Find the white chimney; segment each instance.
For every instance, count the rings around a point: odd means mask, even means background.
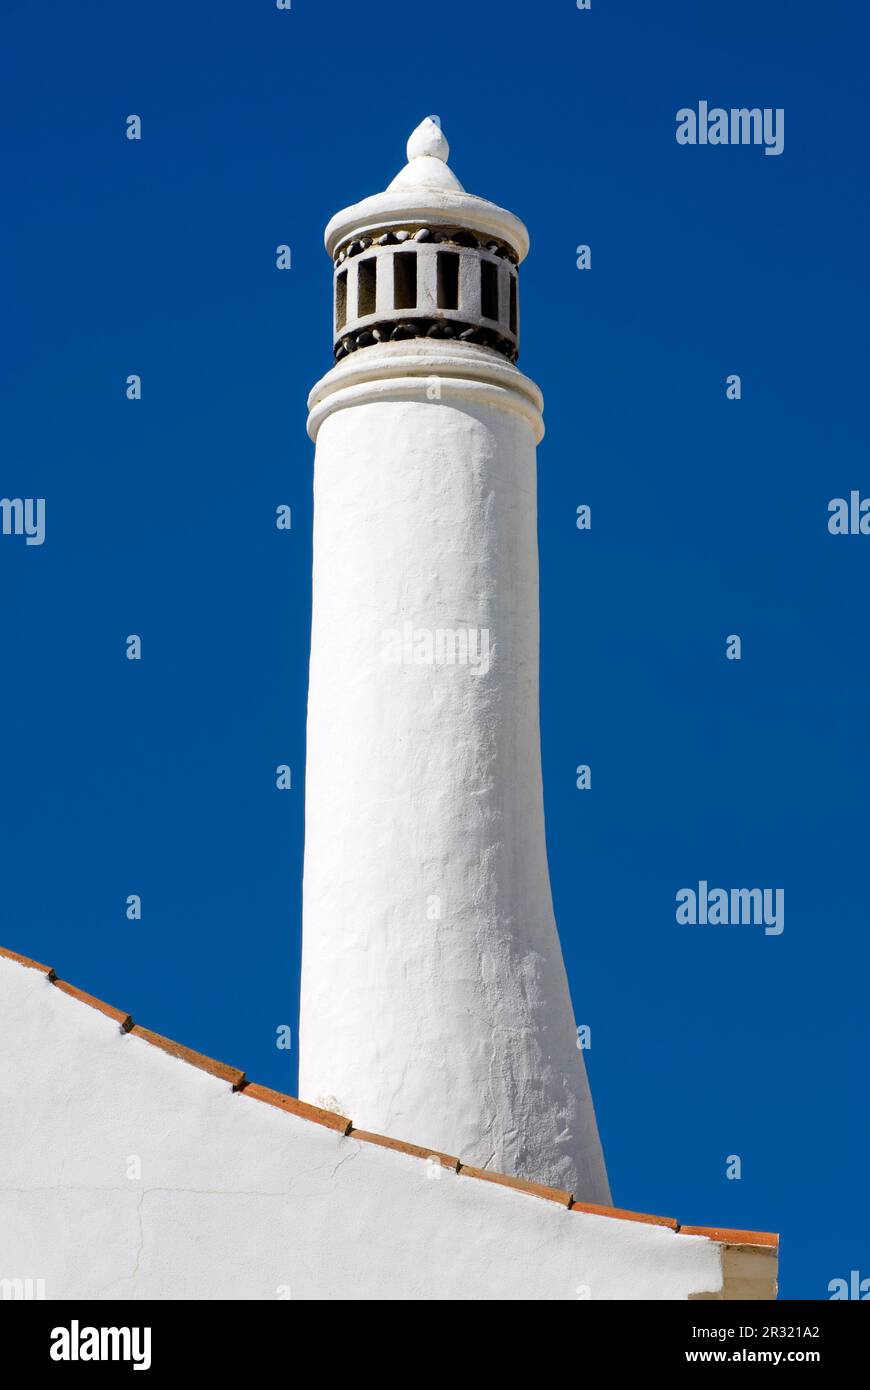
[[[553,914],[545,846],[538,705],[539,630],[536,525],[536,445],[543,433],[541,392],[514,366],[519,343],[517,268],[529,249],[526,228],[513,214],[465,191],[447,166],[448,146],[436,118],[429,118],[409,138],[408,163],[387,190],[337,214],[326,228],[326,245],[335,262],[335,365],[310,394],[309,434],[315,440],[313,613],[309,694],[299,1090],[302,1098],[342,1110],[358,1126],[460,1157],[463,1162],[559,1186],[586,1202],[608,1204],[610,1194]]]

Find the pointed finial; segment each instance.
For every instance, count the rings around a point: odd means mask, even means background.
[[[389,190],[430,188],[462,192],[462,186],[448,166],[449,144],[441,129],[439,116],[429,116],[423,120],[412,133],[407,143],[407,154],[408,162],[389,186]]]
[[[427,116],[412,133],[407,143],[407,157],[409,162],[419,157],[433,157],[445,163],[449,156],[449,144],[441,129],[440,120],[437,116]]]

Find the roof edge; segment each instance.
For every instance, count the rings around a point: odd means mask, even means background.
[[[351,1119],[248,1080],[243,1072],[135,1024],[130,1015],[58,978],[53,968],[1,946],[0,957],[43,974],[49,982],[78,1003],[94,1009],[117,1022],[122,1033],[128,1033],[182,1061],[227,1082],[235,1092],[273,1106],[297,1117],[335,1130],[342,1136],[385,1148],[427,1161],[435,1160],[459,1174],[553,1202],[570,1212],[669,1227],[675,1234],[707,1238],[728,1249],[765,1247],[775,1255],[778,1249],[778,1234],[713,1227],[681,1226],[676,1219],[574,1201],[573,1194],[529,1180],[464,1164],[461,1159],[393,1138],[354,1128]]]

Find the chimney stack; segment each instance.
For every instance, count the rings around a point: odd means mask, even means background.
[[[579,1200],[607,1205],[610,1195],[552,907],[545,843],[539,731],[539,641],[535,447],[543,434],[541,392],[515,365],[519,348],[518,267],[529,249],[526,228],[513,214],[464,190],[447,165],[448,145],[436,117],[426,119],[408,141],[408,163],[386,190],[336,214],[325,231],[334,266],[334,366],[311,392],[308,430],[315,442],[313,611],[309,692],[299,1089],[301,1097],[348,1113],[356,1125],[460,1157],[463,1162],[567,1188]]]

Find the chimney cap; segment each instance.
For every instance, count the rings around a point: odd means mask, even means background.
[[[518,217],[488,200],[466,192],[447,164],[450,148],[437,116],[428,116],[415,128],[407,142],[408,161],[386,190],[336,213],[327,225],[325,236],[326,249],[333,259],[342,243],[364,236],[370,231],[410,225],[463,227],[472,232],[502,240],[512,247],[521,262],[530,248],[528,230]]]

